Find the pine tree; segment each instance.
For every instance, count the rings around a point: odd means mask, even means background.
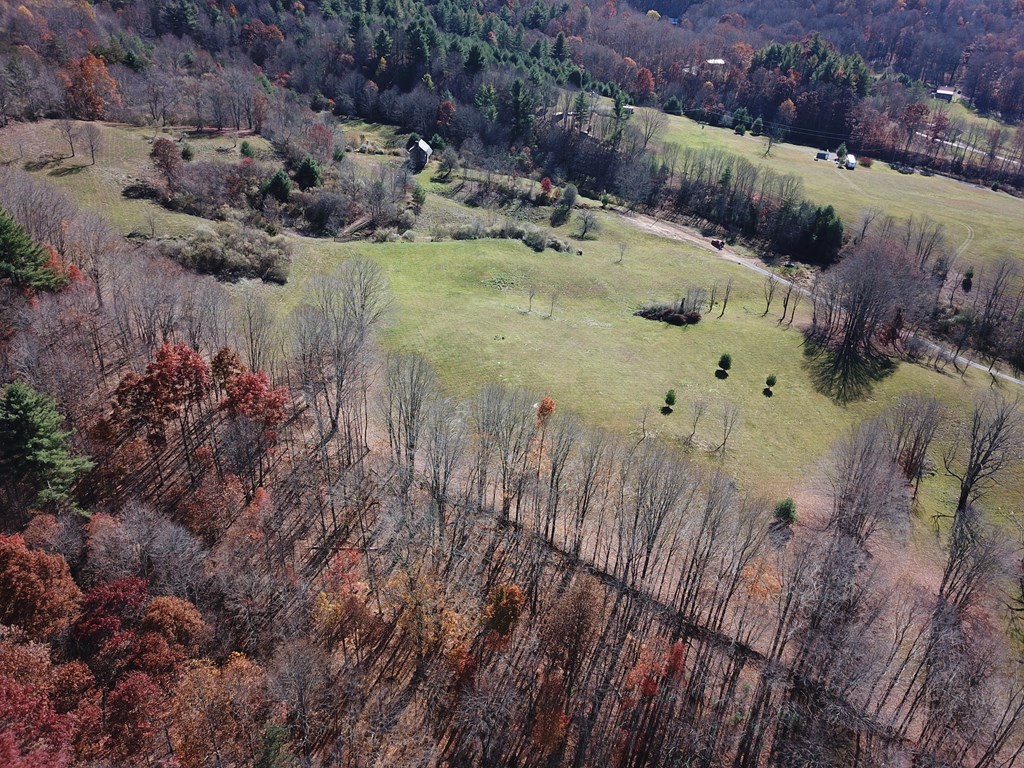
[[[465,67],[466,71],[471,75],[477,74],[483,70],[486,64],[486,59],[482,47],[478,44],[473,44],[470,48],[467,57]]]
[[[322,181],[322,171],[316,160],[311,156],[307,155],[299,165],[295,172],[295,180],[303,190],[320,185]]]
[[[528,142],[534,119],[534,99],[522,79],[516,78],[513,83],[510,90],[510,106],[511,110],[510,121],[510,131],[513,139],[522,139]]]
[[[65,285],[66,278],[49,267],[49,256],[44,248],[34,242],[26,230],[0,207],[0,282],[9,281],[16,286],[46,291],[56,291]]]
[[[276,199],[281,202],[286,202],[291,192],[292,186],[291,180],[283,170],[279,170],[260,188],[264,195],[268,195]]]
[[[574,126],[577,130],[581,131],[585,129],[588,123],[590,116],[590,103],[585,91],[581,90],[578,93],[574,101],[573,107],[574,117]]]
[[[36,392],[27,383],[16,381],[7,387],[0,402],[0,476],[12,484],[29,485],[36,494],[36,504],[64,499],[79,476],[94,465],[87,457],[73,455],[66,444],[70,433],[61,429],[63,418],[51,397]]]
[[[570,52],[565,34],[564,32],[559,32],[552,50],[552,58],[559,62],[563,62],[569,58]]]

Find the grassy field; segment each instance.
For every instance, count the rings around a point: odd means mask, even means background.
[[[303,242],[292,282],[283,290],[301,295],[327,265],[356,251],[373,257],[387,270],[395,295],[396,311],[384,337],[386,347],[419,351],[435,364],[447,389],[469,397],[486,383],[498,381],[554,397],[562,408],[580,413],[586,421],[638,436],[646,412],[646,430],[681,446],[690,432],[690,405],[698,399],[710,406],[696,433],[699,447],[707,450],[720,442],[721,416],[728,403],[739,405],[742,422],[721,465],[739,477],[744,486],[777,496],[807,491],[806,478],[817,475],[835,437],[865,418],[875,415],[905,392],[925,392],[942,399],[954,412],[986,385],[982,375],[969,374],[965,381],[915,365],[902,365],[861,400],[843,407],[814,389],[798,331],[777,326],[777,306],[764,318],[759,276],[693,248],[632,230],[607,214],[600,241],[583,244],[584,256],[533,252],[518,243],[499,241],[362,245]],[[713,313],[698,325],[681,329],[632,316],[638,304],[677,298],[689,283],[722,286],[730,277],[736,284],[724,319]],[[922,513],[925,517],[948,506],[952,488],[943,478],[925,482]],[[733,370],[725,381],[713,376],[721,353],[733,356]],[[673,415],[658,412],[667,389],[674,388],[679,399]],[[1023,489],[1012,484],[992,501],[1010,506]],[[764,378],[771,372],[780,377],[773,398],[763,396]],[[619,242],[627,245],[622,263],[618,264]],[[530,312],[530,286],[537,288]]]
[[[838,170],[833,162],[814,161],[814,149],[785,143],[774,145],[768,158],[764,157],[768,139],[748,135],[740,137],[730,129],[707,127],[685,117],[669,116],[663,139],[665,144],[688,148],[719,148],[744,157],[756,165],[799,177],[803,182],[805,196],[816,204],[833,204],[849,232],[857,227],[864,211],[875,206],[900,219],[925,215],[943,223],[949,244],[961,253],[961,266],[983,267],[1004,258],[1022,259],[1024,240],[1024,201],[1000,192],[939,176],[902,175],[879,161],[870,168],[859,167],[854,171]]]
[[[154,176],[149,160],[152,140],[159,135],[176,140],[182,132],[99,124],[103,145],[97,153],[95,165],[90,165],[89,152],[83,140],[76,145],[76,157],[41,161],[68,154],[68,146],[61,138],[53,121],[28,124],[13,124],[0,134],[0,163],[13,163],[59,185],[71,194],[79,205],[104,217],[116,229],[124,234],[134,231],[167,235],[185,234],[196,227],[196,218],[169,211],[144,200],[134,200],[123,197],[121,192],[130,182]],[[214,136],[191,140],[197,160],[220,159],[238,159],[240,141],[226,136]],[[248,138],[260,152],[270,151],[269,143],[258,137]]]
[[[448,390],[468,397],[495,380],[555,398],[561,409],[578,412],[587,422],[637,436],[646,415],[646,430],[680,446],[691,431],[689,416],[692,402],[706,400],[709,410],[698,428],[696,456],[720,443],[721,416],[728,403],[739,406],[742,420],[723,459],[706,459],[737,475],[743,487],[774,496],[811,493],[831,445],[846,429],[884,409],[905,392],[925,392],[940,398],[954,412],[963,412],[971,397],[989,387],[985,374],[972,372],[964,379],[905,363],[858,401],[842,406],[814,388],[798,330],[777,325],[778,303],[765,318],[760,276],[693,246],[650,235],[627,225],[617,214],[600,211],[600,239],[576,244],[585,254],[534,253],[518,241],[425,242],[429,223],[497,217],[440,195],[441,186],[428,184],[429,195],[416,243],[342,243],[291,236],[296,252],[289,284],[269,290],[282,317],[303,300],[310,286],[337,262],[357,252],[373,257],[387,271],[394,294],[394,309],[382,339],[387,348],[419,351],[433,362]],[[122,232],[153,226],[158,235],[189,230],[206,222],[119,196],[124,183],[147,172],[150,130],[106,127],[106,148],[94,168],[54,173],[83,160],[79,158],[34,171],[66,188],[80,203],[107,216]],[[632,311],[647,303],[675,300],[692,284],[722,287],[731,278],[735,285],[724,319],[715,311],[696,326],[680,328],[636,318]],[[940,473],[923,484],[922,518],[950,507],[952,487]],[[1007,511],[1020,507],[1024,486],[1020,472],[991,496],[990,507]],[[21,164],[44,152],[60,149],[55,130],[46,140],[37,128],[33,145],[21,144]],[[196,151],[212,153],[232,145],[231,139],[195,140]],[[734,366],[726,381],[714,376],[719,355],[730,352]],[[668,388],[677,390],[675,413],[664,417],[659,411]],[[772,372],[780,378],[773,397],[763,396],[764,378]],[[566,239],[575,228],[572,221],[554,232]],[[0,135],[0,147],[13,147],[7,132]],[[877,167],[853,178],[875,178]]]

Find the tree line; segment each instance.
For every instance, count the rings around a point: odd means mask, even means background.
[[[535,129],[540,110],[552,109],[563,90],[603,95],[731,126],[742,109],[770,135],[833,148],[844,142],[856,152],[894,161],[927,164],[945,172],[1019,187],[1021,179],[1020,141],[1001,128],[992,135],[938,111],[926,122],[928,89],[921,83],[962,84],[965,97],[1012,122],[1020,118],[1022,77],[1011,40],[989,35],[983,44],[951,39],[952,62],[901,40],[850,41],[846,22],[829,23],[827,35],[805,32],[766,36],[766,27],[747,27],[736,13],[708,31],[623,7],[535,3],[511,9],[498,5],[477,10],[452,1],[422,7],[393,2],[357,3],[335,1],[277,10],[248,2],[221,5],[148,0],[127,14],[108,2],[67,14],[4,8],[4,37],[16,52],[0,58],[0,122],[59,114],[76,119],[189,124],[200,128],[263,131],[270,113],[295,114],[295,107],[386,122],[417,132],[437,147],[477,141],[491,150],[528,146],[546,174],[579,181],[561,157],[545,160],[552,150]],[[1008,17],[971,3],[976,28],[954,23],[965,36],[982,27],[1003,30]],[[860,25],[876,34],[895,18],[920,12],[898,7],[885,14],[886,23]],[[936,8],[928,23],[952,11]]]

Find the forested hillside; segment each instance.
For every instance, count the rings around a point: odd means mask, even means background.
[[[610,2],[132,0],[0,2],[0,460],[0,766],[226,768],[415,766],[787,768],[1010,768],[1024,761],[1024,550],[1019,523],[1024,407],[1000,361],[1024,368],[1024,297],[1014,261],[958,266],[941,224],[925,215],[901,221],[876,208],[845,224],[827,201],[806,199],[800,179],[717,149],[663,145],[667,112],[762,137],[836,146],[985,183],[985,196],[1024,187],[1024,133],[931,105],[918,79],[959,86],[976,106],[1014,121],[1024,113],[1024,63],[1013,49],[1020,8],[972,5],[791,9],[779,24],[763,6],[632,9]],[[502,311],[580,348],[584,328],[651,382],[671,374],[646,366],[636,327],[670,359],[749,330],[748,360],[724,350],[698,383],[725,403],[667,392],[660,413],[643,402],[635,430],[612,433],[573,413],[617,375],[594,345],[586,379],[554,395],[491,382],[455,397],[425,357],[426,334],[385,347],[397,303],[377,246],[402,260],[416,247],[425,291],[407,328],[474,301],[477,320]],[[788,406],[817,431],[818,448],[792,440],[807,474],[789,499],[729,474],[743,396],[767,415],[791,387],[807,397]],[[664,212],[708,229],[713,276],[675,239],[642,270],[617,272],[652,240],[591,242],[602,226],[643,226],[635,211]],[[432,346],[454,356],[515,348],[500,329],[485,346],[475,329],[433,325]],[[597,298],[593,278],[529,283],[512,261],[524,256],[626,288]],[[918,388],[845,411],[903,365]],[[783,267],[751,277],[729,245],[740,238]],[[438,256],[458,238],[466,261],[507,258],[502,272],[464,271]],[[765,466],[782,462],[768,419],[746,425]],[[404,160],[426,138],[434,153],[415,176]],[[755,352],[775,366],[785,338],[787,368],[750,372]],[[416,235],[431,205],[452,215]],[[972,348],[992,367],[970,370],[959,353]],[[518,347],[535,355],[544,339],[523,335]],[[557,302],[585,307],[563,323]],[[493,369],[523,364],[508,352]],[[823,415],[843,411],[842,429]]]
[[[936,86],[962,86],[965,95],[983,109],[1000,109],[1012,119],[1020,119],[1024,91],[1024,60],[1019,53],[1024,47],[1024,9],[1014,0],[991,1],[983,0],[900,2],[817,2],[810,5],[796,2],[740,3],[730,0],[708,0],[704,2],[657,0],[651,4],[633,3],[638,10],[657,9],[661,14],[680,19],[681,25],[702,39],[718,41],[724,51],[735,43],[745,43],[758,48],[774,41],[783,42],[798,41],[818,31],[846,54],[859,53],[878,71],[890,71]]]
[[[555,144],[543,129],[556,111],[576,114],[581,128],[589,133],[593,101],[574,103],[572,91],[593,92],[733,126],[740,107],[767,133],[833,148],[846,141],[850,149],[888,160],[910,158],[948,172],[1020,185],[1021,135],[983,135],[925,102],[932,86],[955,85],[969,103],[1014,123],[1024,114],[1024,63],[1020,55],[1020,8],[978,3],[886,8],[816,5],[814,14],[760,3],[749,18],[711,3],[691,6],[676,27],[669,18],[607,3],[482,4],[330,1],[286,6],[245,2],[196,4],[190,0],[167,0],[88,4],[62,1],[39,5],[0,4],[4,30],[0,42],[0,121],[44,115],[190,123],[198,126],[263,128],[270,105],[300,98],[305,107],[400,125],[440,144],[484,146],[488,152],[531,149],[525,165],[572,176],[567,164],[580,147]],[[608,170],[593,181],[598,191],[621,192],[617,157],[594,164]],[[979,149],[957,157],[960,144]],[[556,106],[566,87],[569,99]]]

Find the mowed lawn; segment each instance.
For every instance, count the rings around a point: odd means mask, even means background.
[[[291,235],[296,254],[288,285],[267,288],[283,322],[323,274],[356,252],[374,258],[388,274],[395,301],[381,340],[387,349],[419,351],[434,364],[447,391],[469,398],[490,382],[501,382],[555,398],[560,409],[579,413],[587,423],[639,438],[643,422],[648,433],[680,446],[691,431],[690,408],[699,399],[709,405],[697,431],[694,455],[737,476],[744,489],[774,497],[815,491],[831,446],[846,431],[892,404],[902,393],[919,392],[938,396],[953,413],[963,414],[974,396],[988,389],[988,376],[973,371],[965,378],[905,363],[863,398],[844,407],[814,389],[798,329],[778,326],[779,298],[766,318],[759,275],[697,248],[643,233],[625,224],[616,214],[598,211],[602,228],[597,240],[573,242],[584,254],[537,253],[513,241],[425,242],[430,222],[501,218],[496,213],[466,207],[437,194],[432,184],[416,243],[340,243]],[[208,222],[119,196],[126,181],[147,172],[150,130],[105,127],[106,146],[94,166],[66,174],[52,171],[86,162],[81,157],[35,171],[67,189],[80,204],[107,217],[121,232],[154,227],[157,235],[188,231]],[[679,328],[634,317],[633,311],[646,303],[676,300],[692,285],[722,290],[729,279],[735,282],[724,319],[717,319],[718,307],[696,326]],[[940,471],[923,485],[921,520],[950,508],[952,486]],[[991,495],[989,507],[1006,512],[1019,508],[1024,497],[1024,472],[1018,471]],[[740,407],[740,421],[723,459],[709,458],[708,451],[721,442],[721,415],[729,403]],[[226,158],[235,150],[230,138],[195,141],[197,152]],[[731,353],[734,367],[725,381],[714,376],[720,354]],[[667,389],[676,389],[678,403],[670,416],[659,413]],[[763,397],[764,378],[774,372],[779,380],[772,398]],[[36,146],[59,151],[55,129],[52,137],[35,136]],[[559,237],[570,238],[575,221],[554,231]],[[0,133],[0,146],[10,159],[11,145]],[[21,163],[33,159],[23,144]]]
[[[903,175],[877,160],[870,169],[859,166],[853,171],[839,170],[834,163],[814,160],[815,149],[777,142],[766,159],[767,138],[748,135],[740,137],[730,129],[707,127],[685,117],[668,116],[663,142],[683,148],[718,148],[743,157],[758,166],[802,178],[805,197],[817,204],[832,204],[836,209],[849,233],[857,230],[864,211],[876,207],[901,220],[926,215],[943,224],[949,245],[960,253],[959,266],[983,268],[1005,258],[1024,260],[1024,201],[1001,192],[940,176]]]

